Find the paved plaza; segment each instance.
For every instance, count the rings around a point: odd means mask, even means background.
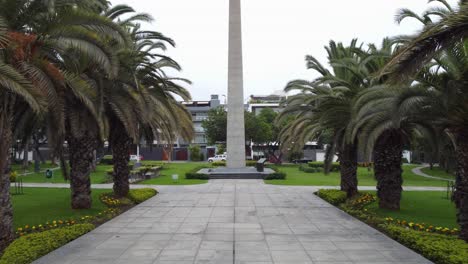
[[[277,263],[342,263],[399,263],[403,264],[432,263],[377,231],[325,202],[312,193],[312,188],[266,185],[260,180],[211,180],[208,184],[192,186],[167,186],[159,188],[160,194],[110,221],[91,232],[38,260],[34,263],[49,264],[102,264],[115,263],[119,264],[194,263],[256,263],[260,264]]]

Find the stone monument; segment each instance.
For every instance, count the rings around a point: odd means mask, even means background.
[[[229,0],[229,47],[228,70],[228,75],[227,130],[227,167],[232,169],[243,168],[246,166],[245,137],[244,110],[243,76],[242,39],[241,12],[241,0]]]

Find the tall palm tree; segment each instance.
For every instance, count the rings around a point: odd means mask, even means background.
[[[452,140],[457,154],[456,188],[454,199],[458,209],[457,220],[461,227],[460,237],[468,242],[468,124],[468,89],[468,66],[467,51],[468,41],[468,1],[463,0],[459,3],[458,8],[449,10],[440,20],[427,24],[419,34],[411,38],[399,51],[382,70],[381,74],[390,76],[392,81],[406,80],[417,75],[423,75],[424,86],[416,90],[409,91],[401,96],[400,107],[419,114],[422,108],[426,110],[425,116],[430,116],[437,126],[445,130]]]
[[[4,249],[13,238],[13,215],[10,197],[10,184],[9,177],[6,173],[6,167],[12,142],[12,135],[15,125],[15,115],[26,108],[31,110],[36,115],[42,113],[45,109],[45,104],[41,95],[35,88],[31,80],[27,78],[16,69],[7,63],[6,48],[9,43],[10,39],[7,33],[8,26],[5,20],[0,16],[0,111],[0,220],[0,252]]]
[[[156,138],[170,142],[174,142],[174,135],[187,130],[182,129],[186,123],[193,130],[190,116],[187,111],[180,113],[179,108],[179,103],[174,99],[173,94],[179,96],[185,100],[189,100],[190,96],[187,91],[165,75],[163,68],[169,67],[180,71],[180,67],[175,61],[157,52],[166,49],[166,44],[175,45],[172,40],[157,32],[140,30],[139,22],[151,22],[152,18],[145,14],[135,14],[126,19],[119,19],[123,15],[129,15],[135,12],[132,8],[124,5],[118,5],[106,11],[105,15],[129,31],[133,44],[117,52],[121,62],[118,76],[113,80],[105,80],[102,88],[105,113],[109,124],[109,141],[113,152],[114,170],[114,193],[118,196],[126,196],[129,189],[129,170],[128,165],[131,142],[139,142],[142,135],[149,141]],[[185,138],[190,139],[193,132],[189,132],[190,136]]]
[[[334,155],[333,150],[337,149],[341,170],[341,189],[347,192],[348,197],[354,196],[357,192],[357,144],[353,141],[346,140],[346,130],[351,118],[353,98],[362,90],[366,88],[365,78],[367,73],[358,54],[361,49],[357,44],[357,40],[353,40],[348,47],[331,41],[327,50],[329,62],[333,70],[332,72],[325,68],[318,60],[311,56],[306,57],[308,68],[320,73],[320,77],[311,82],[300,80],[290,82],[285,90],[289,91],[294,90],[302,91],[302,93],[289,99],[286,108],[279,118],[280,121],[288,115],[295,115],[296,119],[282,131],[282,142],[293,142],[292,138],[296,138],[296,144],[304,144],[307,140],[316,139],[325,132],[333,133],[333,141],[327,155],[329,162]]]

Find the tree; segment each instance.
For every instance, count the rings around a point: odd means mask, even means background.
[[[366,83],[367,73],[366,65],[359,55],[362,51],[361,46],[357,45],[357,40],[353,40],[350,45],[346,47],[341,43],[330,41],[330,45],[325,48],[328,54],[328,60],[332,68],[331,72],[312,56],[306,56],[307,67],[321,75],[313,81],[297,80],[290,82],[284,91],[298,90],[299,94],[288,98],[285,110],[280,114],[279,121],[284,120],[292,115],[296,118],[281,131],[280,136],[282,144],[291,144],[296,146],[294,150],[302,148],[307,141],[319,139],[323,133],[331,131],[333,140],[327,149],[326,162],[328,168],[336,149],[338,154],[341,168],[341,189],[347,192],[347,196],[351,197],[357,194],[357,145],[354,139],[347,139],[346,132],[351,119],[353,102],[354,98],[364,89],[368,88],[368,83]]]
[[[227,128],[227,113],[222,106],[211,110],[208,113],[207,119],[202,122],[202,126],[205,131],[206,136],[208,144],[213,145],[219,142],[226,142]]]
[[[453,197],[457,208],[457,220],[461,228],[460,237],[468,242],[468,114],[468,92],[467,88],[468,56],[467,46],[468,24],[468,1],[460,1],[458,9],[448,8],[437,22],[426,23],[422,31],[408,41],[390,61],[382,71],[382,75],[389,75],[393,82],[400,82],[419,76],[424,82],[417,88],[399,95],[398,107],[400,111],[409,112],[420,117],[432,119],[436,126],[445,131],[451,139],[457,154],[456,189]]]

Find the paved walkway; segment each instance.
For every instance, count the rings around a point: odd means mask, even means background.
[[[412,169],[412,171],[413,173],[422,177],[428,178],[441,180],[446,181],[450,181],[454,182],[455,180],[439,177],[432,176],[427,174],[422,171],[422,169],[427,168],[431,165],[426,165]]]
[[[286,264],[303,263],[381,263],[398,263],[402,264],[431,263],[419,255],[397,243],[374,229],[348,215],[313,195],[310,188],[266,185],[260,180],[214,180],[205,185],[189,186],[165,186],[157,196],[135,207],[87,234],[42,258],[35,262],[43,264],[105,264],[114,263],[119,264],[220,263],[246,263],[282,263]]]

